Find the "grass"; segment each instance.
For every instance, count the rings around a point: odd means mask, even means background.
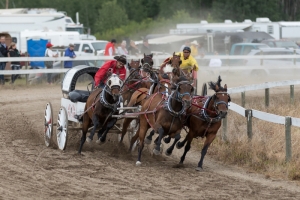
[[[276,124],[260,120],[253,118],[252,130],[253,132],[253,137],[251,141],[248,140],[247,133],[246,118],[237,114],[233,111],[229,111],[228,116],[228,125],[227,134],[228,142],[221,141],[221,137],[218,137],[214,141],[208,151],[209,155],[218,160],[228,164],[232,164],[249,168],[251,170],[265,174],[268,177],[283,177],[292,180],[300,180],[300,128],[292,126],[292,160],[288,164],[285,160],[285,129],[284,125]],[[300,95],[295,95],[296,102],[292,106],[290,103],[288,92],[283,94],[271,94],[270,101],[270,105],[267,109],[264,105],[264,96],[256,97],[246,97],[246,109],[254,109],[282,116],[290,116],[300,118],[300,111],[299,113],[300,102],[296,101],[300,99]],[[202,148],[203,142],[196,144],[199,148]],[[234,102],[240,102],[239,99],[233,99]],[[221,134],[221,127],[218,134],[220,136]]]

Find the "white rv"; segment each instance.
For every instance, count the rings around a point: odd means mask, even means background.
[[[48,31],[46,30],[61,31],[77,31],[81,34],[83,34],[83,24],[79,24],[78,13],[77,14],[77,23],[74,23],[71,17],[66,16],[65,12],[59,12],[55,9],[49,8],[32,9],[22,8],[16,9],[0,9],[0,32],[19,32],[25,30],[43,30]]]

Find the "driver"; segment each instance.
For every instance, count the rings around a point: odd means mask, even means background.
[[[115,60],[108,61],[101,67],[99,69],[95,75],[94,80],[96,89],[97,88],[104,88],[107,78],[113,73],[118,75],[121,80],[124,81],[126,76],[126,70],[125,66],[127,62],[125,54],[120,56],[115,56],[114,58]]]
[[[187,46],[183,48],[183,53],[179,52],[175,54],[178,55],[180,54],[180,58],[182,62],[180,66],[180,67],[182,70],[186,70],[190,73],[193,71],[191,70],[198,71],[199,68],[197,62],[191,54],[191,50],[189,46],[188,48]],[[161,63],[160,70],[163,71],[163,68],[167,65],[165,64],[170,64],[172,57],[169,57],[171,58],[167,58],[162,64]]]

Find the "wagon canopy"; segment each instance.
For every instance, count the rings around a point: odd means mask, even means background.
[[[80,65],[75,67],[74,67],[67,71],[62,82],[62,86],[61,84],[63,94],[64,93],[67,94],[72,91],[75,90],[76,83],[78,78],[79,77],[84,74],[88,74],[92,76],[94,79],[94,77],[96,73],[99,69],[98,67],[92,67],[84,65]]]

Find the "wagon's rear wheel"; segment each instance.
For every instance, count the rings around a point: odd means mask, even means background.
[[[57,136],[57,144],[59,149],[61,150],[65,150],[67,142],[68,130],[68,118],[66,110],[64,107],[61,107],[58,114],[57,124],[57,128],[56,132]]]
[[[46,105],[44,119],[44,127],[45,125],[44,136],[45,144],[47,147],[50,146],[53,133],[53,111],[52,106],[50,102],[49,101]]]
[[[129,144],[130,144],[132,137],[137,133],[139,126],[139,120],[137,119],[133,119],[135,120],[132,120],[129,126],[127,135],[128,135]],[[137,145],[138,141],[138,140],[133,144],[132,149],[132,151],[134,151]]]
[[[202,96],[206,96],[207,94],[207,86],[205,82],[202,87],[201,97]]]

